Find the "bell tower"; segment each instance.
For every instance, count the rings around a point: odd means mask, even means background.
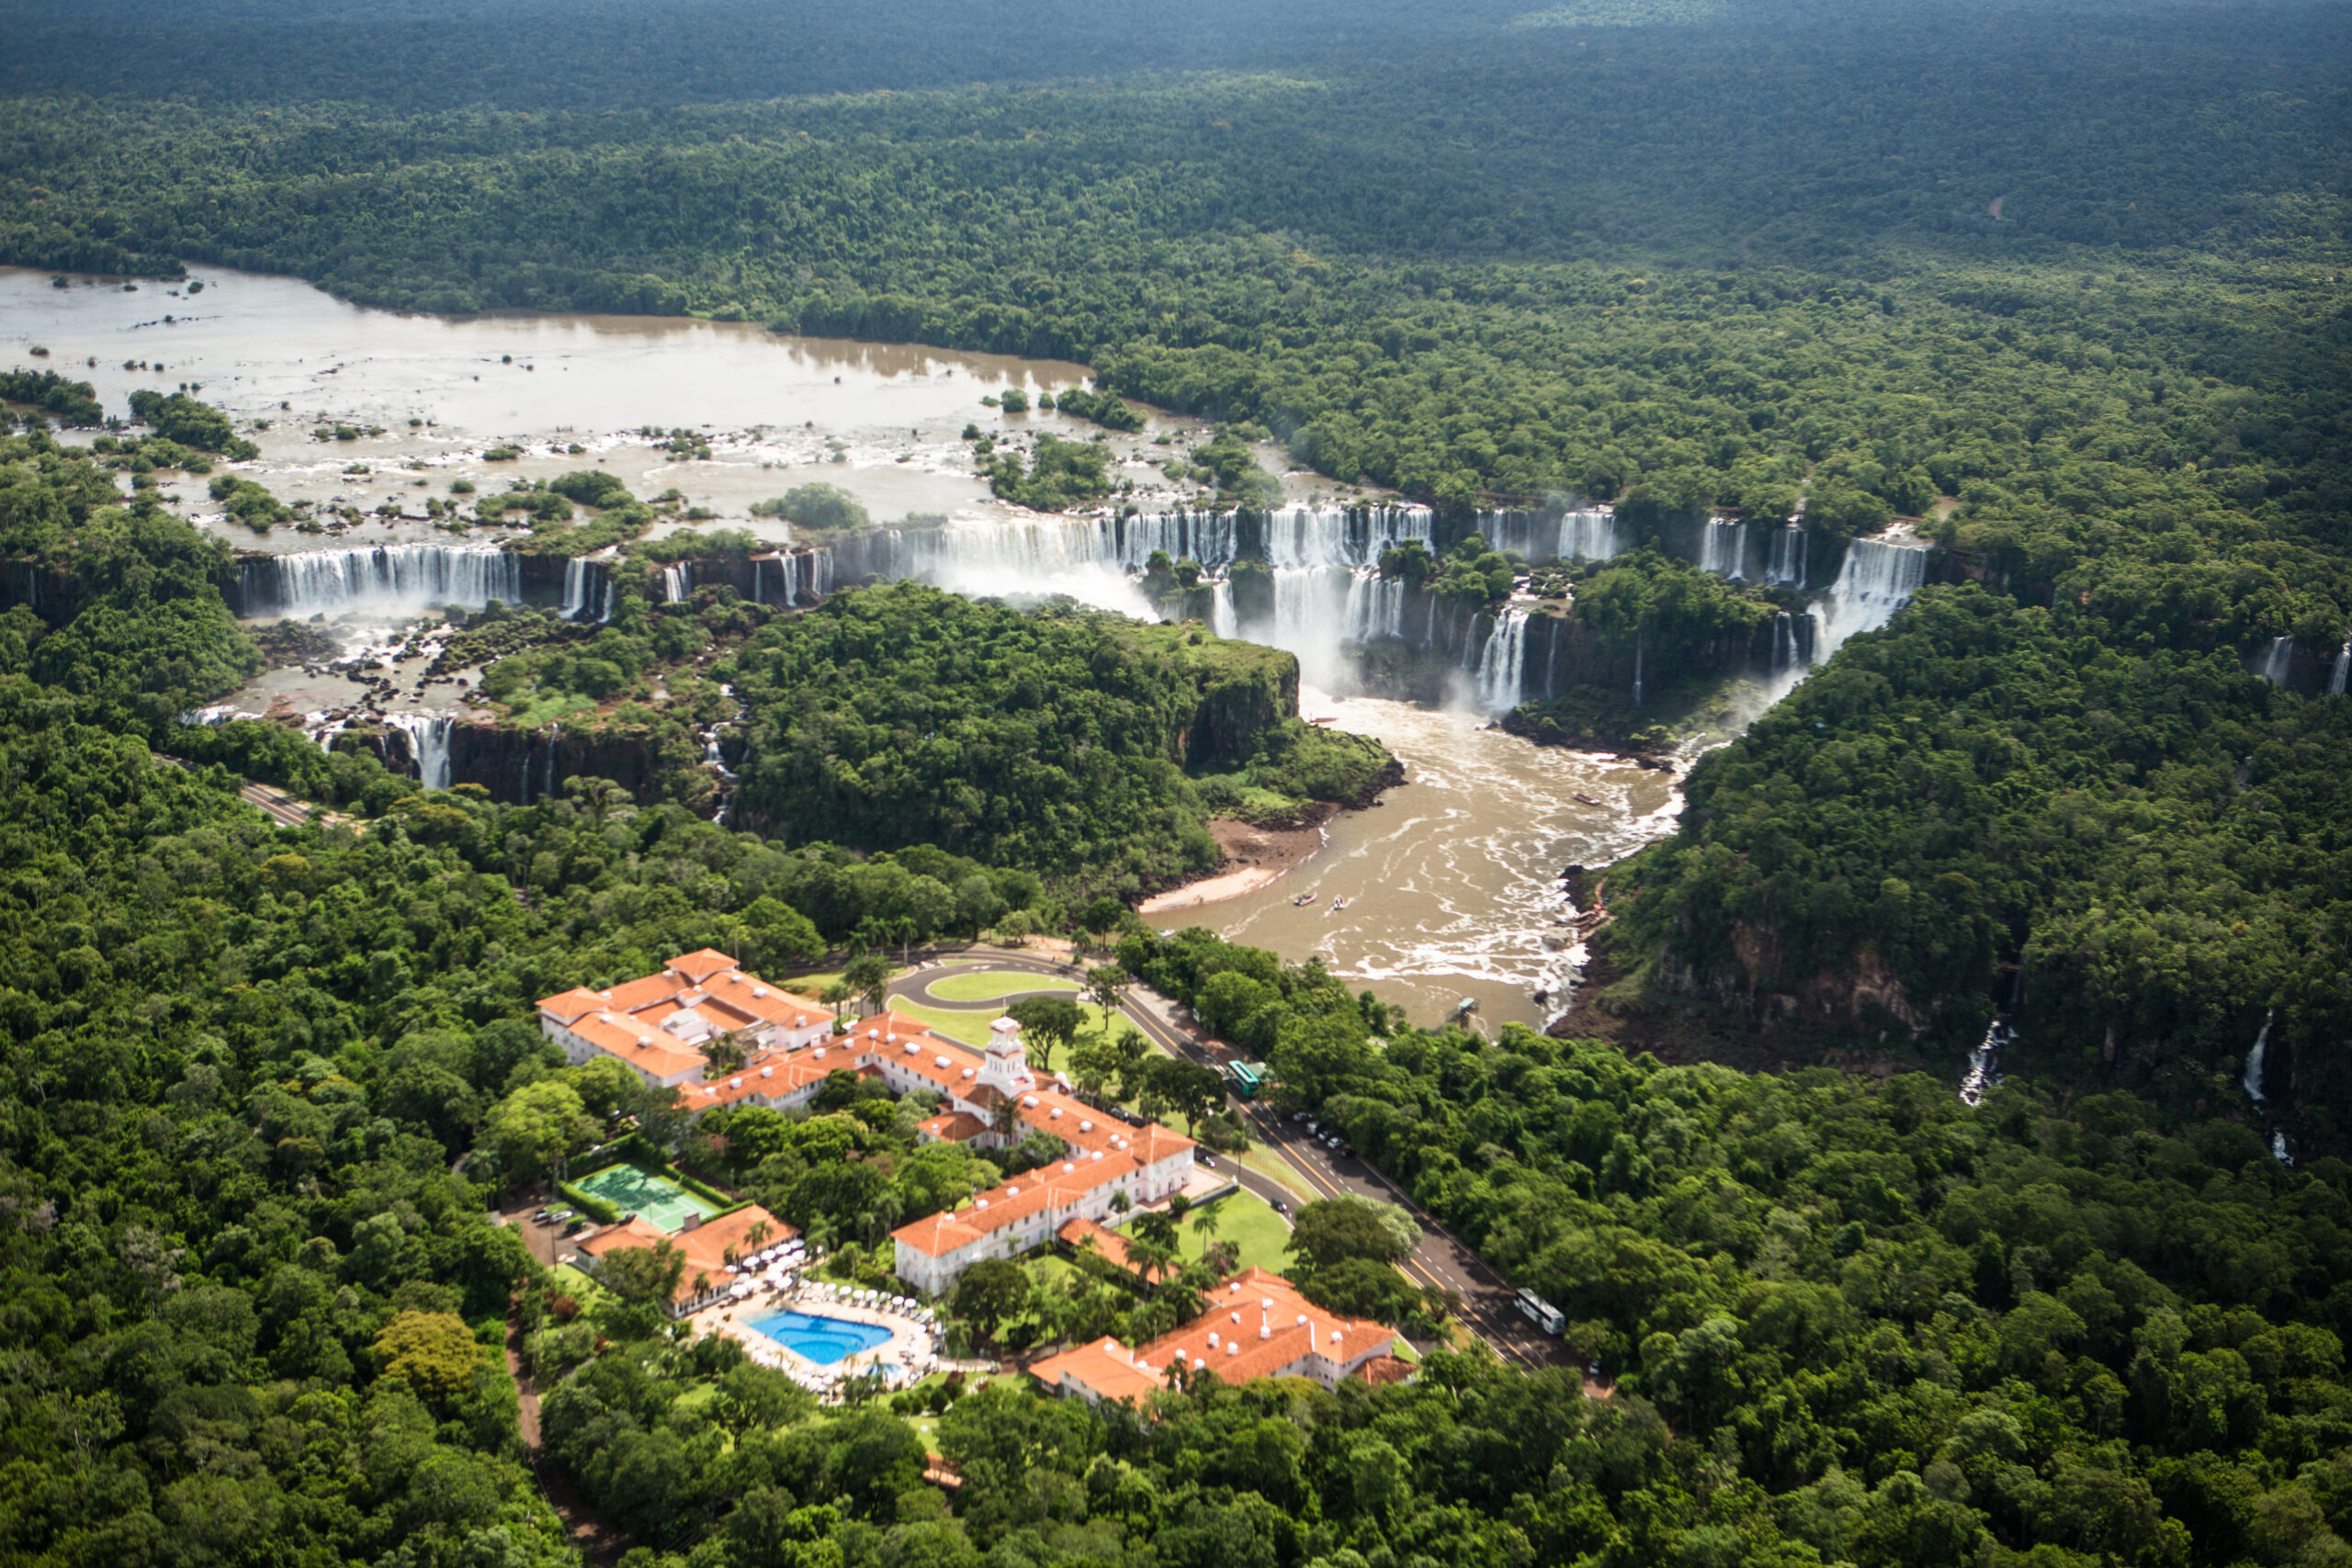
[[[1020,1036],[1020,1024],[1012,1018],[1001,1017],[990,1024],[990,1039],[986,1050],[984,1064],[978,1076],[977,1083],[994,1089],[1009,1097],[1021,1095],[1035,1088],[1035,1078],[1025,1061],[1025,1047]]]

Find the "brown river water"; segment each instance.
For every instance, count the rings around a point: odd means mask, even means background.
[[[1606,756],[1536,747],[1473,716],[1377,698],[1336,698],[1310,688],[1302,696],[1304,715],[1335,716],[1337,728],[1378,738],[1406,764],[1407,783],[1387,792],[1378,807],[1333,818],[1321,851],[1267,886],[1236,898],[1148,917],[1163,930],[1200,925],[1297,962],[1320,953],[1332,972],[1406,1010],[1414,1024],[1440,1023],[1466,998],[1478,1003],[1468,1021],[1490,1033],[1507,1021],[1541,1026],[1566,1000],[1534,1001],[1535,989],[1559,990],[1577,953],[1557,875],[1568,864],[1602,865],[1674,830],[1680,806],[1677,774],[1650,772]],[[1596,807],[1573,799],[1578,792],[1603,803]]]
[[[1092,434],[1054,415],[1005,415],[978,400],[1017,384],[1035,392],[1079,384],[1088,372],[1076,364],[774,334],[756,324],[588,315],[500,315],[457,320],[354,307],[296,280],[198,267],[201,293],[158,282],[75,278],[58,289],[48,272],[0,268],[0,360],[92,380],[110,413],[126,413],[131,389],[188,387],[245,423],[267,419],[253,475],[286,500],[344,501],[367,510],[394,500],[414,512],[461,477],[487,490],[601,463],[643,497],[674,485],[732,528],[745,525],[751,502],[817,479],[852,491],[882,521],[923,512],[977,520],[1012,515],[974,476],[961,433],[967,421],[1011,436],[1043,428]],[[1576,951],[1556,875],[1568,863],[1601,864],[1673,829],[1676,778],[1592,755],[1536,748],[1464,714],[1307,691],[1305,711],[1383,740],[1406,764],[1408,779],[1377,807],[1333,819],[1323,849],[1267,888],[1154,919],[1168,929],[1199,923],[1298,961],[1319,952],[1335,971],[1433,1024],[1475,998],[1474,1026],[1541,1022],[1559,1007],[1531,993],[1562,987]],[[281,526],[262,536],[219,517],[198,480],[174,485],[179,510],[243,549],[298,550],[451,537],[417,518],[368,522],[326,538]],[[306,709],[350,701],[344,682],[273,671],[232,705]],[[1197,423],[1156,415],[1141,436],[1114,438],[1114,449],[1141,492],[1157,483],[1155,434],[1197,433]],[[645,425],[692,428],[711,439],[711,461],[677,460],[635,432]],[[309,431],[331,422],[382,426],[382,435],[321,444]],[[390,629],[353,615],[331,626],[348,641],[379,642]],[[411,705],[451,712],[462,687],[433,687]],[[482,453],[498,443],[524,447],[520,459],[491,464]],[[1285,482],[1304,494],[1322,480],[1294,474]],[[497,530],[474,529],[468,542],[494,542]]]

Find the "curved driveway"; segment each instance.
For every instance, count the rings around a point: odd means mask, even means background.
[[[1462,1299],[1462,1320],[1505,1360],[1527,1368],[1570,1365],[1558,1341],[1542,1334],[1518,1312],[1513,1289],[1399,1187],[1365,1161],[1330,1152],[1269,1107],[1228,1098],[1228,1103],[1250,1124],[1255,1142],[1280,1164],[1289,1179],[1279,1182],[1230,1158],[1216,1168],[1263,1200],[1296,1202],[1351,1194],[1398,1204],[1421,1228],[1420,1239],[1402,1266],[1413,1282],[1453,1291]],[[949,975],[978,967],[1083,980],[1083,968],[1019,953],[990,951],[975,963],[926,962],[892,983],[890,994],[927,1007],[956,1010],[993,1010],[1026,995],[1069,995],[1061,991],[1018,993],[989,1002],[932,1001],[928,988]],[[1214,1068],[1223,1065],[1204,1048],[1198,1028],[1183,1021],[1176,1005],[1137,983],[1130,988],[1120,1010],[1147,1038],[1171,1054]]]

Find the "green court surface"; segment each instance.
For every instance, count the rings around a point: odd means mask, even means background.
[[[992,1000],[1026,992],[1048,991],[1076,994],[1080,988],[1076,982],[1054,976],[998,970],[984,970],[952,975],[934,981],[927,988],[930,996],[941,1001],[967,1002]]]
[[[707,1218],[717,1209],[698,1199],[672,1180],[623,1163],[574,1180],[572,1185],[617,1208],[624,1214],[635,1213],[665,1233],[677,1234],[690,1218]]]

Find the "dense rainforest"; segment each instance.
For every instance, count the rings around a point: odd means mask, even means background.
[[[863,591],[804,616],[756,615],[719,588],[657,605],[632,563],[606,627],[505,612],[463,634],[514,656],[500,702],[567,716],[668,671],[707,723],[736,686],[751,832],[582,776],[522,807],[436,791],[272,725],[179,723],[263,660],[219,596],[224,553],[154,504],[153,474],[236,456],[201,403],[157,399],[155,434],[86,457],[36,429],[0,450],[0,1551],[13,1563],[559,1565],[577,1559],[521,1448],[514,1360],[537,1380],[546,1457],[652,1568],[1125,1562],[1140,1567],[2339,1568],[2352,1561],[2352,1173],[2342,1161],[2352,706],[2324,688],[2352,619],[2344,260],[2346,21],[2337,6],[1737,5],[1702,0],[1268,7],[573,6],[418,0],[388,6],[0,5],[0,258],[54,268],[263,267],[399,308],[694,310],[785,328],[1086,357],[1108,393],[1262,428],[1304,467],[1440,503],[1607,498],[1638,528],[1723,505],[1848,538],[1902,516],[1942,545],[1938,582],[1690,773],[1683,831],[1605,878],[1611,1010],[1779,1041],[1924,1039],[1947,1060],[2004,1005],[2026,1031],[1980,1105],[1926,1075],[1748,1074],[1528,1032],[1419,1029],[1323,970],[1197,932],[1124,931],[1118,963],[1241,1047],[1508,1277],[1555,1301],[1600,1384],[1430,1341],[1411,1384],[1180,1386],[1142,1412],[1042,1400],[1015,1379],[823,1408],[722,1341],[681,1342],[626,1270],[607,1291],[551,1278],[488,1210],[619,1125],[841,1242],[843,1276],[878,1282],[877,1236],[994,1179],[992,1162],[917,1143],[914,1111],[842,1081],[808,1115],[686,1126],[670,1100],[544,1047],[529,1003],[713,944],[782,970],[844,940],[1069,928],[1066,893],[1140,886],[1199,856],[1196,773],[1329,797],[1372,759],[1286,728],[1247,756],[1217,737],[1266,705],[1267,673],[1188,632]],[[1198,1274],[1148,1290],[1021,1266],[944,1306],[971,1342],[1042,1343],[1170,1322]],[[1734,626],[1757,603],[1642,556],[1584,578],[1580,624],[1616,638],[1655,602]],[[1315,1290],[1426,1329],[1375,1257],[1299,1257]],[[19,423],[89,422],[74,382],[17,366],[0,385]],[[237,798],[239,776],[274,778],[356,818],[284,828]],[[1475,551],[1426,568],[1487,604],[1495,570]],[[1007,488],[1076,496],[1086,475],[1004,467]],[[2240,1066],[2267,1021],[2271,1105],[2248,1100]],[[1146,1066],[1073,1052],[1074,1071],[1148,1090]],[[2284,687],[2246,669],[2282,637],[2302,650]]]

